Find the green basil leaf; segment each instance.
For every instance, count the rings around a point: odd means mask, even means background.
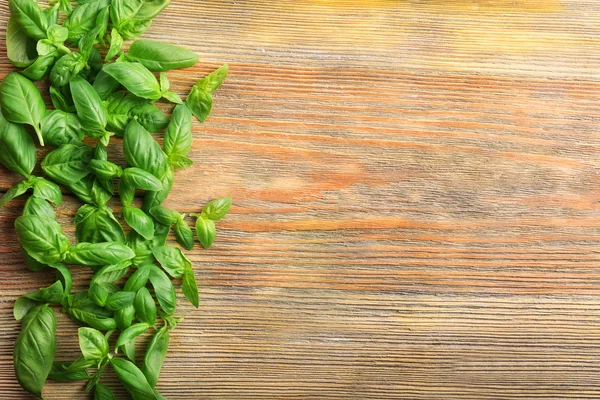
[[[88,291],[88,295],[91,301],[100,306],[105,306],[107,300],[109,295],[109,293],[104,284],[100,283],[92,283]]]
[[[150,133],[146,130],[136,121],[132,120],[127,127],[124,137],[123,150],[126,161],[131,165],[142,169],[152,174],[160,179],[166,172],[168,168],[166,158],[159,145],[152,137]]]
[[[158,191],[147,192],[144,198],[143,210],[148,210],[153,207],[161,205],[167,197],[172,187],[174,180],[174,170],[172,166],[168,166],[166,173],[162,176],[161,180],[162,184],[162,189]]]
[[[127,180],[121,179],[118,185],[118,191],[121,201],[124,206],[128,206],[132,204],[135,196],[136,188],[131,182]]]
[[[228,72],[228,65],[226,64],[198,81],[190,93],[186,101],[186,103],[194,115],[200,122],[204,122],[212,109],[212,94],[222,83],[226,77]]]
[[[116,329],[117,325],[115,319],[111,317],[103,317],[96,314],[90,311],[79,309],[73,308],[68,311],[69,316],[76,322],[78,322],[99,330],[109,330]]]
[[[31,188],[31,184],[27,181],[20,181],[13,187],[8,190],[0,199],[0,207],[2,207],[11,201],[15,198],[18,197],[27,192],[28,189]]]
[[[151,264],[145,265],[147,266],[142,266],[135,271],[127,281],[124,290],[130,292],[136,292],[140,289],[146,286],[147,282],[148,282],[151,270]]]
[[[44,300],[41,295],[40,291],[33,291],[35,292],[31,292],[25,295],[22,296],[32,300],[40,302],[43,302]]]
[[[68,33],[69,35],[68,29],[57,24],[53,24],[48,27],[47,32],[47,38],[51,41],[55,43],[61,43],[65,42],[68,38]]]
[[[56,48],[48,39],[44,39],[37,42],[36,49],[39,56],[41,56],[56,52]]]
[[[130,261],[126,261],[121,263],[105,266],[95,273],[91,281],[91,285],[95,284],[108,283],[116,282],[125,276],[129,271],[131,263]]]
[[[82,355],[75,360],[67,366],[65,365],[62,366],[65,371],[70,372],[87,371],[87,369],[97,366],[98,362],[95,360],[86,360]]]
[[[166,91],[168,92],[163,92],[162,97],[167,100],[173,103],[178,104],[184,104],[184,102],[182,98],[177,93],[170,91]]]
[[[157,71],[165,71],[173,69],[185,68],[193,66],[198,62],[199,58],[197,54],[187,49],[166,43],[149,40],[137,40],[130,45],[128,57],[140,63],[150,70]]]
[[[98,29],[97,38],[100,43],[106,47],[106,44],[104,38],[108,29],[109,25],[110,17],[110,9],[111,8],[107,7],[101,10],[96,19],[96,25],[101,27]]]
[[[56,205],[60,205],[62,200],[62,194],[59,187],[54,183],[43,178],[38,178],[35,182],[33,186],[33,196],[42,199],[52,202]]]
[[[118,55],[121,50],[121,48],[123,44],[123,38],[115,28],[111,32],[111,36],[110,47],[105,58],[105,62],[113,58],[117,55]]]
[[[129,91],[139,97],[152,100],[157,100],[161,98],[161,92],[159,83],[154,75],[145,67],[141,64],[137,63],[121,62],[104,65],[104,71],[115,79]]]
[[[118,177],[122,175],[122,169],[117,165],[111,162],[103,160],[98,160],[94,159],[90,161],[89,167],[92,172],[98,177],[106,180]]]
[[[199,240],[204,248],[208,248],[211,247],[215,240],[216,232],[214,221],[201,216],[197,218],[196,225],[196,233]]]
[[[154,224],[151,218],[147,215],[141,210],[135,207],[127,206],[123,206],[123,216],[127,224],[138,233],[147,240],[151,240],[154,235]]]
[[[181,277],[186,268],[191,268],[192,264],[191,263],[179,248],[170,246],[163,246],[152,249],[153,254],[158,261],[168,274],[175,278]]]
[[[54,357],[56,350],[56,318],[54,312],[47,305],[42,305],[31,309],[23,319],[21,332],[16,339],[14,353],[14,366],[17,379],[22,387],[30,393],[38,397],[42,397],[42,391],[46,380],[52,368]]]
[[[145,0],[142,6],[139,10],[136,15],[136,20],[141,21],[145,21],[150,20],[154,18],[165,8],[169,5],[171,0]]]
[[[10,122],[4,118],[0,111],[0,163],[9,169],[26,177],[29,177],[35,165],[36,159],[36,147],[31,137],[26,131],[23,125]]]
[[[93,190],[97,205],[98,204],[106,204],[114,194],[114,181],[112,178],[106,179],[107,178],[96,177],[93,188]]]
[[[104,243],[79,243],[75,246],[71,246],[65,256],[65,262],[71,264],[94,265],[103,265],[119,263],[123,261],[132,259],[136,254],[130,248],[123,244],[114,242],[106,242]]]
[[[59,10],[67,16],[68,16],[72,13],[73,9],[72,5],[70,0],[58,0],[59,2]]]
[[[45,263],[41,263],[33,258],[21,247],[21,251],[23,256],[24,261],[29,270],[36,272],[42,271],[48,267]]]
[[[110,17],[114,28],[119,29],[130,20],[134,18],[144,2],[143,0],[113,0],[111,4]]]
[[[217,90],[224,81],[227,76],[228,72],[228,64],[224,64],[224,65],[217,69],[198,81],[195,86],[201,90],[205,92],[212,93]]]
[[[91,193],[95,203],[100,207],[105,206],[106,204],[114,194],[114,184],[112,180],[103,180],[97,177],[96,176],[92,183]]]
[[[9,0],[9,6],[12,16],[27,35],[37,40],[46,39],[46,33],[49,24],[46,16],[38,4],[32,0]]]
[[[53,106],[57,109],[65,112],[72,113],[76,112],[72,99],[70,96],[70,91],[64,89],[69,89],[68,86],[64,86],[60,89],[56,87],[51,86],[49,90],[51,99]],[[68,95],[62,93],[61,89],[65,90]],[[81,134],[82,138],[85,135]]]
[[[42,199],[30,196],[25,203],[22,215],[32,215],[45,217],[53,219],[56,219],[56,215],[52,207],[48,202]]]
[[[170,225],[164,225],[156,221],[155,226],[155,234],[153,238],[150,242],[151,242],[150,249],[158,247],[165,246],[170,230]]]
[[[43,80],[50,72],[59,54],[54,50],[46,54],[40,55],[35,61],[35,62],[22,71],[21,70],[21,74],[33,81]]]
[[[94,44],[97,43],[99,38],[102,39],[107,27],[109,11],[108,7],[101,9],[96,16],[95,26],[84,34],[78,41],[78,48],[84,59],[90,59],[94,50]],[[96,70],[99,71],[102,67],[102,55],[99,53],[93,56],[97,59],[94,61],[100,64]]]
[[[18,73],[12,72],[5,77],[0,88],[0,104],[4,117],[11,122],[31,125],[35,130],[42,146],[44,144],[40,129],[40,123],[46,111],[45,103],[38,89],[30,80]]]
[[[107,127],[110,131],[122,136],[132,117],[130,112],[134,108],[148,103],[148,100],[136,96],[130,93],[126,95],[125,92],[120,91],[114,93],[109,96],[106,102],[107,106],[108,116]]]
[[[145,239],[135,231],[131,230],[127,236],[128,245],[133,249],[136,255],[132,261],[133,265],[138,266],[155,261],[151,250],[152,242]],[[155,224],[155,231],[158,225],[159,224]]]
[[[157,191],[162,189],[162,184],[160,180],[150,173],[140,168],[131,167],[125,169],[121,177],[121,180],[126,182],[130,186],[134,188],[138,188],[142,190],[153,191]]]
[[[57,362],[55,361],[49,374],[48,379],[55,381],[61,382],[65,382],[85,380],[91,378],[91,374],[90,376],[85,369],[83,370],[71,372],[67,370],[64,366],[65,362]]]
[[[41,122],[42,135],[46,144],[58,147],[62,145],[71,143],[75,144],[81,142],[85,137],[80,120],[77,116],[70,113],[59,110],[52,110],[47,112]]]
[[[126,329],[130,326],[135,317],[135,309],[132,303],[132,305],[126,307],[115,312],[115,318],[118,328],[122,330]]]
[[[61,281],[56,281],[55,283],[47,288],[41,288],[39,292],[43,301],[47,303],[51,303],[60,304],[62,301],[64,294],[64,290],[63,285]]]
[[[199,295],[198,288],[193,270],[190,268],[186,268],[184,272],[182,283],[182,291],[186,298],[197,308],[199,307]]]
[[[150,209],[150,213],[156,220],[162,224],[170,226],[176,223],[182,216],[176,211],[162,206],[157,206]]]
[[[136,310],[136,318],[141,322],[145,322],[152,326],[156,321],[156,306],[154,300],[151,295],[147,288],[143,288],[139,289],[135,297],[134,306]]]
[[[98,383],[95,385],[94,394],[94,400],[115,400],[114,394],[112,392],[107,386]]]
[[[124,308],[133,304],[136,296],[134,292],[125,291],[121,291],[113,294],[114,295],[110,296],[105,305],[105,308],[109,310],[116,311]]]
[[[136,365],[130,361],[120,358],[113,357],[110,362],[117,376],[127,390],[132,396],[134,400],[155,400],[156,398],[152,389],[144,375]]]
[[[65,21],[63,25],[69,32],[69,41],[76,42],[81,38],[89,31],[97,26],[97,17],[102,10],[110,5],[110,0],[97,0],[84,3],[80,3],[73,11]]]
[[[160,72],[159,76],[159,80],[161,91],[163,94],[169,91],[170,87],[170,83],[168,78],[166,74],[164,72]]]
[[[145,21],[141,21],[134,19],[125,23],[119,30],[120,34],[127,40],[132,39],[139,36],[145,32],[149,28],[151,24],[151,20]]]
[[[175,290],[171,281],[164,271],[153,265],[149,267],[150,270],[149,279],[154,289],[156,297],[161,308],[166,314],[171,315],[175,312],[176,300]]]
[[[18,321],[22,320],[28,313],[32,309],[40,304],[40,302],[29,298],[24,296],[21,296],[16,300],[13,308],[13,312],[14,318]]]
[[[93,82],[102,69],[103,67],[103,62],[102,55],[100,51],[99,47],[91,47],[90,55],[88,59],[88,63],[89,69],[85,69],[80,72],[79,76],[84,78],[89,82]]]
[[[203,90],[198,87],[199,86],[194,86],[191,91],[186,101],[186,105],[188,106],[193,114],[200,122],[204,122],[210,113],[212,109],[212,103],[213,101],[211,93]]]
[[[126,342],[121,348],[126,357],[130,360],[135,363],[136,359],[136,349],[135,342],[133,339],[132,341]]]
[[[98,330],[110,330],[115,329],[117,325],[114,318],[112,317],[113,313],[93,303],[88,297],[87,292],[82,292],[72,296],[72,305],[67,308],[67,311],[70,317],[76,322],[82,323]]]
[[[103,161],[107,161],[108,159],[108,154],[106,146],[100,143],[98,143],[95,148],[94,153],[94,159]]]
[[[120,84],[103,70],[101,70],[96,77],[93,84],[93,88],[98,94],[102,100],[108,99],[111,94],[118,88]]]
[[[83,179],[68,185],[67,186],[71,192],[81,199],[84,203],[93,204],[95,199],[92,196],[92,187],[95,180],[95,176],[89,175]]]
[[[194,243],[194,237],[193,232],[187,222],[182,218],[181,218],[176,221],[174,228],[174,231],[177,242],[184,248],[187,250],[192,250]]]
[[[172,167],[178,169],[183,169],[188,168],[193,165],[193,160],[192,160],[185,156],[177,154],[174,154],[169,157],[169,162]]]
[[[209,219],[216,221],[222,219],[228,212],[232,204],[232,197],[224,197],[212,201],[207,204],[202,211],[202,216]]]
[[[131,326],[121,333],[117,340],[115,347],[118,348],[126,344],[127,343],[135,340],[135,338],[146,332],[151,325],[147,323],[138,323]]]
[[[86,327],[82,327],[78,329],[79,345],[83,355],[86,360],[100,360],[107,356],[109,352],[109,347],[108,342],[104,335],[99,331],[95,329]]]
[[[184,156],[188,154],[192,146],[192,114],[190,109],[184,104],[175,106],[172,116],[164,136],[164,151],[169,156],[175,154]]]
[[[155,387],[158,381],[161,368],[166,356],[169,342],[169,331],[166,326],[156,332],[149,344],[146,352],[141,370],[146,378],[151,387]]]
[[[21,216],[15,220],[15,226],[20,243],[30,256],[36,260],[44,264],[53,264],[61,261],[63,255],[68,249],[70,244],[68,238],[63,235],[61,226],[56,221],[46,217],[30,216]]]
[[[6,40],[7,56],[13,65],[20,68],[25,68],[34,62],[37,57],[36,45],[37,41],[26,34],[25,30],[22,30],[16,17],[11,16],[7,25]]]
[[[50,81],[52,85],[58,88],[65,86],[84,69],[87,64],[87,60],[83,58],[80,53],[72,52],[72,53],[64,55],[57,60],[52,69],[50,75]]]
[[[130,116],[136,119],[138,123],[144,127],[148,132],[153,133],[157,132],[165,128],[169,124],[169,120],[155,105],[146,103],[142,105],[132,108],[130,112]]]
[[[78,242],[98,243],[105,242],[114,242],[125,243],[125,237],[122,226],[115,218],[111,209],[107,207],[100,208],[89,205],[84,205],[78,211],[75,216],[76,236]]]
[[[105,183],[99,182],[98,178],[92,175],[90,175],[81,180],[67,185],[68,188],[83,201],[90,204],[95,204],[99,207],[105,206],[108,201],[112,197],[113,193],[112,191],[107,191]]]
[[[59,11],[57,8],[52,7],[44,10],[43,11],[44,15],[45,15],[48,22],[48,25],[51,26],[58,23]]]
[[[81,356],[67,366],[62,364],[62,369],[68,372],[74,372],[87,371],[87,369],[97,366],[98,362],[95,360],[87,360],[82,356]]]
[[[72,289],[72,275],[69,269],[65,265],[61,264],[53,264],[51,267],[57,271],[57,278],[62,284],[64,291],[65,296],[69,295]]]
[[[87,128],[99,130],[104,130],[107,123],[107,112],[103,103],[100,97],[89,82],[80,77],[75,77],[70,83],[71,90],[77,112],[83,126]]]
[[[48,176],[57,182],[68,185],[80,181],[87,176],[90,172],[88,165],[93,155],[93,149],[86,145],[64,144],[57,149],[49,153],[44,159],[41,164],[43,170]]]

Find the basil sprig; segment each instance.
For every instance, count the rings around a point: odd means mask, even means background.
[[[115,400],[113,392],[100,382],[106,368],[112,368],[133,399],[165,399],[155,390],[173,329],[184,319],[176,316],[176,283],[181,283],[181,291],[194,307],[199,307],[200,295],[192,262],[182,251],[194,249],[195,237],[188,216],[196,217],[196,237],[206,249],[213,244],[216,233],[215,224],[230,210],[231,198],[225,197],[209,202],[200,213],[182,213],[163,206],[175,181],[176,170],[192,166],[193,116],[203,123],[212,109],[213,95],[228,74],[227,64],[197,81],[186,98],[172,90],[166,71],[194,66],[199,59],[195,51],[151,40],[135,40],[126,52],[123,41],[135,38],[147,30],[154,18],[171,0],[79,0],[75,6],[68,0],[48,0],[48,8],[32,0],[9,0],[10,15],[5,42],[9,61],[22,71],[9,73],[0,85],[0,164],[23,178],[0,197],[0,208],[17,197],[25,197],[22,215],[15,220],[15,228],[27,267],[33,271],[55,271],[56,279],[47,286],[18,297],[12,312],[23,325],[15,343],[14,366],[18,382],[28,392],[41,399],[46,380],[67,381],[87,381],[85,388],[97,400]],[[80,326],[78,334],[81,356],[71,361],[56,361],[56,312],[59,308]],[[74,218],[75,243],[71,242],[58,222],[55,207],[61,206],[64,192],[69,192],[85,203],[79,205]],[[87,290],[74,293],[70,268],[89,267],[94,273]],[[111,142],[113,136],[122,136],[122,152],[127,164],[117,166],[110,156],[119,143]],[[136,365],[136,339],[143,334],[151,335],[151,340]],[[39,159],[32,132],[42,146],[52,147]],[[38,87],[47,88],[52,107],[48,108]],[[166,115],[156,101],[176,104]],[[118,329],[116,346],[111,350],[109,338]],[[47,79],[50,85],[36,85],[32,81]],[[113,210],[116,193],[122,204]],[[176,242],[167,242],[172,228]],[[163,135],[162,146],[153,135]],[[143,195],[143,202],[135,202],[136,195]]]

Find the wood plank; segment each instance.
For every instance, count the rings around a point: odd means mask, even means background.
[[[183,45],[200,53],[202,62],[192,68],[168,73],[174,89],[183,96],[197,78],[228,61],[231,75],[216,95],[213,115],[203,124],[195,124],[192,168],[179,172],[167,206],[195,213],[211,198],[230,194],[235,199],[231,214],[220,223],[216,245],[209,251],[196,247],[190,254],[200,285],[201,308],[194,310],[178,292],[179,313],[187,318],[172,334],[172,342],[158,387],[170,399],[600,399],[600,302],[600,212],[599,137],[600,97],[600,3],[587,0],[459,0],[455,1],[321,0],[177,1],[158,17],[145,37]],[[24,267],[12,225],[23,203],[17,200],[0,212],[0,399],[29,399],[17,385],[12,368],[12,346],[20,327],[10,312],[16,297],[51,282],[51,274],[34,274]],[[62,360],[77,356],[76,326],[61,316],[59,338]],[[82,399],[82,384],[50,383],[45,393],[49,399]],[[0,5],[0,78],[14,69],[7,60],[4,40],[8,14],[6,1]],[[59,219],[70,236],[77,201],[65,192],[65,203],[58,208]],[[75,269],[75,287],[82,290],[89,281],[90,271]],[[5,191],[18,177],[2,169],[0,187]],[[115,143],[116,162],[123,161]],[[107,383],[117,389],[114,375]],[[121,388],[117,398],[128,398]]]

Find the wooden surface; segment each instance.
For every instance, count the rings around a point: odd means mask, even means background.
[[[454,1],[308,0],[215,1],[176,0],[144,36],[190,47],[202,56],[195,68],[169,73],[176,91],[184,95],[195,79],[224,62],[230,62],[230,77],[216,95],[213,115],[204,125],[195,125],[194,167],[178,174],[168,205],[186,212],[198,211],[210,198],[231,194],[235,204],[230,215],[220,224],[216,244],[209,252],[196,247],[191,255],[201,287],[199,311],[188,306],[179,292],[180,313],[187,318],[175,332],[158,389],[171,399],[600,399],[600,127],[600,2],[592,1],[458,0]],[[11,348],[19,329],[10,312],[16,297],[51,282],[52,275],[28,272],[21,261],[12,224],[23,202],[14,202],[0,211],[0,399],[27,399],[14,379]],[[62,317],[58,343],[65,360],[77,353],[75,326]],[[50,384],[46,391],[48,399],[81,399],[81,384]],[[0,78],[12,69],[5,55],[6,0],[0,4]],[[58,217],[71,235],[75,200],[67,195]],[[75,270],[77,288],[84,288],[90,276],[83,268]],[[2,191],[17,179],[4,169],[0,173]]]

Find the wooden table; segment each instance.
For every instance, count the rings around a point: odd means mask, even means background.
[[[202,56],[195,68],[169,73],[175,89],[183,96],[196,79],[226,61],[231,75],[215,97],[214,113],[206,123],[196,125],[192,168],[179,173],[167,205],[185,212],[198,212],[208,199],[231,194],[235,203],[230,215],[220,223],[216,245],[208,252],[197,246],[191,255],[201,287],[199,311],[188,306],[179,292],[179,313],[187,318],[175,331],[158,388],[171,399],[600,399],[600,156],[600,3],[595,1],[458,0],[454,1],[310,0],[212,1],[176,0],[144,36],[189,47]],[[23,203],[16,200],[0,212],[0,399],[29,399],[17,386],[12,367],[12,346],[19,328],[10,311],[16,297],[53,281],[50,273],[33,274],[24,267],[12,225]],[[58,341],[63,360],[76,357],[76,326],[62,316]],[[81,384],[50,384],[46,391],[48,399],[81,399]],[[0,77],[13,70],[5,55],[4,37],[8,14],[5,0],[0,7]],[[58,216],[70,235],[76,200],[67,194]],[[76,289],[84,289],[91,274],[84,268],[75,269]],[[0,184],[4,191],[18,178],[2,168]]]

